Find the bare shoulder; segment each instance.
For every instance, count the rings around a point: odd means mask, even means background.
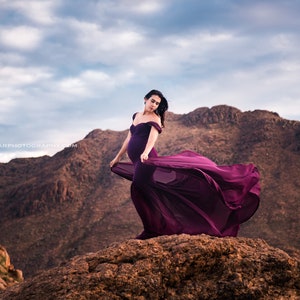
[[[138,112],[134,114],[133,124],[136,125],[140,123],[144,123],[149,122],[151,121],[157,123],[160,127],[161,125],[161,121],[160,116],[159,116],[155,114],[149,116],[143,114],[143,112]]]
[[[156,115],[153,117],[153,121],[157,123],[157,125],[158,123],[160,127],[161,125],[161,120],[160,116]]]
[[[141,113],[143,112],[137,112],[136,115],[136,117],[140,118],[143,114]]]
[[[135,123],[139,120],[141,116],[141,112],[136,112],[135,114],[134,112],[133,119],[133,123]]]

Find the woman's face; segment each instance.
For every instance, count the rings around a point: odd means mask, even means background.
[[[160,97],[156,95],[152,95],[149,99],[145,99],[145,109],[149,111],[154,112],[158,107],[161,101],[161,98]]]

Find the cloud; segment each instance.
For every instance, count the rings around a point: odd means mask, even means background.
[[[139,1],[135,1],[135,2],[134,6],[131,0],[130,3],[131,4],[127,7],[130,7],[132,11],[138,14],[153,14],[158,12],[162,10],[164,6],[163,2],[161,1],[155,1],[151,0],[153,1],[142,1],[144,2]]]
[[[32,50],[38,47],[40,44],[42,40],[42,34],[40,30],[36,28],[28,26],[19,26],[17,27],[3,28],[0,34],[0,40],[1,42],[4,46],[13,48],[21,50],[28,51]]]
[[[38,157],[46,155],[49,155],[49,149],[45,149],[45,151],[13,151],[10,147],[10,152],[0,152],[0,161],[3,162],[7,162],[13,159],[18,158],[19,158]],[[0,143],[0,150],[2,150],[6,147],[4,143],[3,145],[2,148]]]
[[[163,1],[157,0],[146,0],[142,1],[138,0],[121,0],[123,1],[115,0],[110,1],[100,1],[93,5],[98,14],[102,12],[101,17],[105,15],[109,18],[115,17],[119,20],[128,18],[128,16],[135,16],[139,18],[142,16],[144,17],[148,15],[148,16],[152,16],[161,12],[165,9],[170,1],[168,0]]]
[[[0,69],[0,86],[8,86],[6,85],[13,86],[21,86],[33,84],[42,79],[49,78],[52,76],[50,72],[46,70],[40,69],[42,68],[29,67],[25,68],[15,67],[11,67],[7,66]]]
[[[287,2],[278,0],[280,1],[265,2],[267,1],[257,1],[245,2],[245,5],[238,6],[238,5],[235,6],[238,18],[244,23],[249,23],[248,27],[255,29],[260,28],[269,30],[274,31],[279,29],[284,31],[291,26],[294,28],[297,24],[299,27],[299,19],[297,16],[297,11],[300,7],[299,3],[296,3],[296,1]]]
[[[198,79],[190,80],[184,87],[176,89],[176,94],[183,94],[186,96],[174,106],[177,113],[186,113],[194,109],[194,104],[198,102],[198,106],[206,106],[211,107],[215,105],[224,104],[230,105],[238,108],[244,111],[248,110],[263,109],[277,112],[282,116],[287,115],[294,119],[299,118],[300,101],[297,83],[300,76],[299,62],[289,62],[288,63],[280,62],[266,62],[257,66],[248,67],[248,68],[233,69],[224,73],[220,73],[214,76],[212,81],[211,78],[196,80]]]
[[[300,42],[298,13],[300,2],[275,0],[271,2],[251,1],[203,1],[191,0],[184,3],[180,0],[152,1],[126,0],[98,1],[88,0],[83,4],[78,0],[12,1],[0,0],[0,45],[0,123],[1,143],[46,143],[69,144],[84,137],[88,132],[96,128],[122,130],[128,128],[133,112],[143,109],[143,97],[151,88],[161,89],[170,101],[170,110],[177,113],[187,113],[198,107],[225,104],[234,106],[242,110],[265,109],[278,112],[282,116],[300,120],[300,94],[297,88],[298,84],[300,60],[299,51]],[[26,149],[0,149],[0,153],[17,155],[21,152],[34,155],[40,152],[54,153],[61,149],[50,147]]]
[[[19,53],[1,52],[0,53],[0,62],[2,65],[9,66],[16,65],[16,66],[24,64],[25,60],[26,60],[24,56],[19,54]]]
[[[18,12],[22,16],[33,22],[44,25],[50,25],[56,21],[54,9],[57,7],[59,2],[55,0],[42,0],[44,1],[30,0],[24,1],[20,0],[16,0],[12,1],[8,0],[1,0],[0,4],[3,9],[10,11],[14,11]]]
[[[77,50],[84,54],[83,59],[89,61],[97,61],[106,65],[115,64],[116,60],[121,63],[127,60],[125,58],[133,48],[138,48],[143,41],[143,35],[137,31],[133,29],[120,26],[115,26],[111,28],[103,28],[100,24],[80,21],[72,19],[65,24],[72,30],[74,37],[74,41],[78,47]]]
[[[67,94],[84,99],[95,95],[99,89],[104,90],[113,88],[115,85],[115,80],[105,73],[100,71],[88,70],[83,72],[77,77],[65,78],[59,82],[59,87],[61,92]]]
[[[9,115],[17,106],[17,102],[12,98],[0,98],[0,124],[3,123],[9,122],[10,120]]]

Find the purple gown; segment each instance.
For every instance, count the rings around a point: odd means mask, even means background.
[[[167,156],[158,156],[154,147],[150,152],[148,160],[143,164],[140,160],[140,156],[145,148],[152,125],[161,134],[161,128],[156,122],[149,122],[131,126],[130,130],[132,135],[127,148],[128,155],[132,162],[120,162],[112,168],[113,172],[131,181],[131,198],[144,226],[144,231],[136,238],[145,239],[157,236],[185,233],[190,234],[206,234],[220,237],[227,236],[237,236],[240,224],[248,220],[257,210],[259,203],[259,172],[253,164],[238,164],[227,166],[219,166],[209,159],[191,151],[185,151],[175,155]]]

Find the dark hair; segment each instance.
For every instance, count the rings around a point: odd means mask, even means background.
[[[156,96],[160,97],[161,101],[158,107],[155,112],[156,112],[156,114],[160,116],[162,125],[162,127],[164,127],[165,113],[168,109],[168,102],[167,100],[161,92],[157,90],[152,90],[146,94],[145,97],[147,99],[148,99],[153,95],[158,95]]]

